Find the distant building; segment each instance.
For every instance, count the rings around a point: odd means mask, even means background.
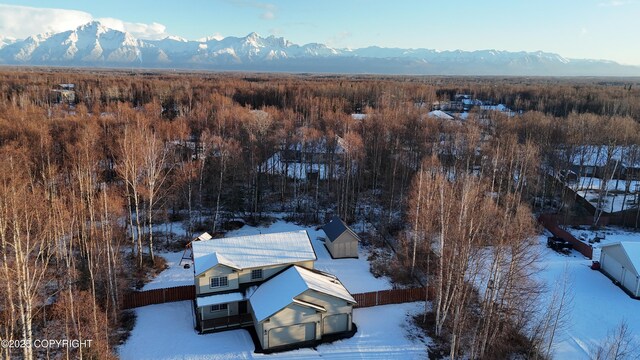
[[[337,135],[334,141],[329,141],[325,138],[315,142],[294,142],[287,145],[283,144],[278,151],[264,162],[260,168],[261,171],[271,175],[282,175],[291,178],[314,181],[319,177],[320,180],[325,180],[331,178],[340,178],[343,174],[343,170],[340,165],[345,153],[345,140]]]
[[[602,178],[603,177],[618,179],[640,179],[640,147],[636,146],[617,146],[613,147],[602,145],[577,146],[568,157],[570,164],[570,170],[581,176]]]
[[[427,114],[428,117],[433,118],[445,120],[452,120],[456,119],[451,115],[444,111],[440,110],[433,110]]]
[[[76,98],[75,89],[75,84],[58,84],[56,88],[52,89],[50,94],[51,96],[51,101],[55,103],[61,104],[63,103],[70,104],[74,103]]]

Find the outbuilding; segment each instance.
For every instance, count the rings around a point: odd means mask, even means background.
[[[608,244],[601,247],[600,264],[602,271],[616,282],[630,295],[635,298],[640,298],[640,242],[619,242]]]
[[[360,240],[357,234],[347,226],[348,225],[337,216],[335,216],[322,228],[327,236],[327,240],[325,244],[330,254],[334,258],[358,258],[358,244]]]

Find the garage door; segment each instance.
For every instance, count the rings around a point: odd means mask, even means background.
[[[335,315],[331,315],[324,318],[323,327],[323,334],[327,334],[334,333],[343,332],[348,330],[348,314],[337,314]]]
[[[624,278],[623,286],[630,292],[633,294],[635,294],[637,287],[637,283],[638,279],[633,272],[629,271],[625,271]]]
[[[613,257],[608,254],[605,254],[602,265],[602,269],[605,271],[618,281],[622,280],[622,275],[623,269],[622,265]]]
[[[315,323],[306,323],[276,328],[269,330],[268,343],[269,348],[313,340],[315,339]]]

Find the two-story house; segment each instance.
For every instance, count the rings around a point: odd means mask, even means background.
[[[307,232],[298,231],[214,239],[192,242],[196,296],[195,302],[197,327],[200,332],[214,331],[242,327],[255,327],[261,347],[266,350],[319,341],[328,334],[349,333],[352,329],[352,307],[356,302],[336,277],[313,269],[316,255]]]

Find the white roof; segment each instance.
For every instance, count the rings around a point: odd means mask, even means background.
[[[256,317],[257,321],[262,321],[274,314],[293,302],[295,297],[310,289],[342,299],[352,303],[356,302],[351,295],[342,284],[335,276],[314,271],[309,270],[298,266],[293,266],[275,277],[260,285],[250,298],[251,306]]]
[[[226,258],[225,256],[215,252],[199,256],[197,264],[195,261],[196,258],[195,253],[195,249],[192,249],[194,261],[194,267],[195,275],[199,275],[203,273],[216,265],[221,264],[231,268],[240,270],[242,268],[234,263],[234,262]]]
[[[455,118],[454,117],[441,110],[435,110],[428,113],[428,115],[429,117],[442,119],[448,120],[452,120]]]
[[[195,240],[200,241],[208,240],[212,239],[212,237],[208,232],[204,232],[204,233],[198,236]]]
[[[201,274],[213,267],[220,264],[237,269],[245,269],[284,264],[291,264],[303,261],[313,261],[317,259],[306,230],[296,231],[214,239],[193,242],[192,247],[194,263],[194,271],[196,276]]]
[[[236,302],[244,300],[243,294],[239,292],[230,293],[200,297],[196,297],[196,303],[198,308],[208,306]]]
[[[627,255],[631,263],[634,267],[636,272],[640,274],[640,242],[628,241],[619,242],[608,244],[601,246],[603,249],[607,247],[620,245],[623,249]]]

